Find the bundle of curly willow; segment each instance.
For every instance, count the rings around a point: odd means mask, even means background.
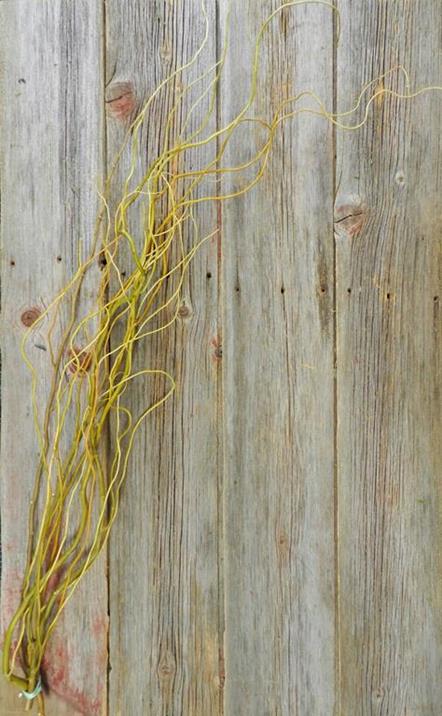
[[[119,508],[120,492],[128,471],[128,462],[136,433],[145,418],[169,398],[176,387],[172,376],[163,368],[134,369],[134,353],[137,343],[171,327],[178,315],[185,272],[199,247],[218,231],[200,237],[195,212],[203,202],[225,202],[246,193],[262,178],[279,125],[300,113],[318,114],[342,129],[356,129],[365,123],[371,104],[382,94],[408,99],[438,86],[411,91],[408,74],[399,66],[364,87],[352,108],[339,114],[329,112],[315,94],[307,90],[282,102],[270,119],[258,118],[249,114],[257,94],[260,48],[265,31],[273,19],[285,8],[312,3],[323,5],[337,14],[335,6],[323,0],[297,0],[283,4],[268,17],[257,34],[249,96],[241,110],[226,126],[211,133],[205,133],[215,110],[216,91],[225,58],[225,49],[219,62],[185,86],[185,74],[196,62],[207,41],[209,29],[204,5],[205,37],[194,56],[159,85],[137,116],[117,157],[102,196],[103,206],[97,221],[93,251],[65,287],[27,333],[22,346],[23,357],[32,374],[32,402],[40,453],[29,519],[29,543],[20,603],[6,632],[3,651],[3,671],[7,678],[19,687],[29,709],[35,701],[44,715],[42,662],[48,642],[60,616],[77,585],[104,548]],[[140,156],[140,134],[155,98],[178,76],[184,85],[167,119],[167,145],[147,167],[140,181],[134,180]],[[54,372],[43,417],[40,413],[36,395],[38,375],[26,349],[30,333],[49,315],[48,343]],[[242,125],[260,126],[264,139],[250,161],[236,166],[223,166],[223,158],[231,137]],[[143,376],[156,378],[156,389],[164,392],[137,417],[124,404],[125,393],[133,381]],[[79,320],[77,314],[80,292],[87,271],[100,256],[104,261],[95,309]],[[114,211],[109,208],[110,185],[125,149],[130,143],[131,165]],[[234,174],[240,178],[240,188],[231,193],[203,192],[208,178],[219,182],[220,176]],[[195,152],[209,145],[214,146],[214,157],[199,170],[185,170]],[[210,98],[207,114],[193,133],[185,134],[196,108],[206,96]],[[406,90],[401,94],[378,83],[394,72],[403,72]],[[118,253],[124,245],[133,259],[130,275],[121,272]],[[205,89],[186,112],[182,112],[191,88],[206,82]],[[144,219],[141,234],[135,236],[129,214],[136,207]],[[178,111],[185,116],[179,136],[170,141],[172,123]],[[61,307],[67,308],[68,320],[53,346]],[[113,436],[112,459],[106,460],[106,435],[110,424]],[[362,119],[351,124],[346,120],[364,107]],[[297,106],[302,97],[312,100],[312,107]],[[192,248],[185,250],[184,234]]]

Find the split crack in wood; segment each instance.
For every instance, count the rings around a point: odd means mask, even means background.
[[[334,227],[337,233],[343,237],[349,237],[353,238],[359,235],[364,226],[368,212],[366,204],[359,195],[350,194],[339,202],[335,207]]]
[[[347,219],[365,215],[367,213],[364,211],[359,211],[361,212],[353,213],[349,214],[339,219],[337,219],[333,222],[336,224],[341,223]]]

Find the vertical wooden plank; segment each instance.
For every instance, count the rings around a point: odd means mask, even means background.
[[[261,183],[249,195],[223,206],[224,353],[225,479],[225,597],[226,713],[262,716],[304,714],[330,715],[334,707],[334,500],[333,259],[332,218],[333,194],[333,145],[331,128],[322,119],[305,117],[289,122],[276,139],[269,167]],[[332,103],[333,18],[329,9],[315,6],[287,8],[276,17],[264,38],[258,85],[258,101],[248,115],[269,118],[282,100],[304,89],[315,89],[329,107]],[[232,2],[230,49],[222,91],[222,120],[225,124],[248,97],[253,43],[262,21],[276,4],[248,2]],[[232,139],[226,165],[248,160],[259,146],[259,133],[249,126]],[[240,178],[227,176],[222,190],[239,189]],[[222,2],[222,25],[225,32],[227,2]]]
[[[442,702],[441,517],[441,365],[440,361],[441,319],[440,307],[442,214],[441,199],[441,138],[442,100],[440,94],[405,102],[387,98],[376,101],[365,128],[354,134],[338,132],[338,175],[341,179],[336,215],[338,338],[338,454],[339,490],[341,669],[342,696],[339,714],[439,714]],[[347,109],[363,84],[400,63],[409,69],[413,85],[442,84],[442,19],[439,2],[354,2],[340,1],[344,28],[338,52],[338,109]],[[397,72],[389,82],[394,88],[404,88],[403,77]]]
[[[17,605],[27,542],[27,517],[38,454],[32,419],[30,376],[20,356],[19,347],[25,324],[31,320],[26,310],[42,310],[69,279],[77,266],[79,241],[86,253],[90,248],[97,207],[97,185],[103,172],[102,131],[102,9],[100,4],[81,0],[72,3],[61,0],[0,2],[2,90],[1,190],[2,194],[2,356],[1,513],[2,550],[1,619],[3,631]],[[48,714],[103,714],[106,706],[107,648],[107,592],[105,571],[106,561],[102,558],[87,576],[68,607],[51,641],[44,667],[44,675],[52,694],[48,703]],[[51,373],[45,324],[32,339],[30,350],[40,375],[38,398],[43,406],[47,398]],[[0,689],[1,714],[20,713],[23,706],[2,678]],[[81,311],[86,310],[94,299],[92,276],[90,291],[82,300]],[[98,283],[99,267],[94,278]]]
[[[214,715],[222,712],[222,672],[218,518],[218,406],[220,353],[217,310],[218,270],[216,238],[195,257],[184,286],[178,324],[148,339],[136,350],[136,368],[168,368],[178,381],[178,392],[166,405],[148,418],[137,438],[110,548],[110,597],[111,613],[110,664],[110,713],[158,715],[183,714]],[[111,163],[125,135],[131,115],[149,96],[160,81],[193,56],[205,32],[200,3],[155,2],[107,0],[108,154]],[[184,86],[215,62],[215,2],[207,2],[211,36],[206,49],[194,69],[168,85],[153,104],[141,136],[138,171],[157,156],[164,143],[167,116]],[[153,399],[153,381],[141,381],[132,387],[128,406],[136,416]],[[202,237],[217,226],[216,207],[207,205],[195,213]],[[126,154],[114,185],[114,200],[118,199],[127,168]],[[208,110],[208,96],[193,117],[188,132],[195,128]],[[208,161],[216,153],[213,144],[199,158]],[[175,120],[177,132],[186,113],[180,109]],[[122,252],[119,260],[126,271],[131,259]],[[207,134],[215,128],[215,116],[207,126]],[[133,229],[137,232],[137,218],[133,215]],[[194,88],[203,90],[205,82]]]

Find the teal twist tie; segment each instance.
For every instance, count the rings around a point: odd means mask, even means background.
[[[19,698],[24,698],[28,701],[32,701],[33,700],[40,694],[42,690],[41,677],[39,677],[38,681],[36,686],[32,692],[28,692],[23,690],[19,693]]]

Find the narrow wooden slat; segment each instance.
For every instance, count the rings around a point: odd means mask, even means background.
[[[341,714],[439,715],[442,703],[441,658],[441,448],[440,350],[441,346],[441,138],[442,100],[440,95],[404,102],[389,98],[376,101],[366,127],[355,134],[338,133],[338,173],[340,184],[336,214],[338,338],[337,351],[338,378],[339,570],[340,592]],[[364,83],[398,64],[406,65],[414,84],[442,83],[442,19],[438,1],[378,3],[341,1],[343,29],[338,55],[338,109],[347,109]],[[389,84],[404,89],[404,78],[396,72]]]
[[[333,263],[332,217],[333,195],[333,148],[331,128],[321,119],[303,118],[290,121],[277,136],[269,168],[260,185],[245,197],[223,206],[224,316],[225,463],[224,494],[225,532],[226,670],[225,713],[246,716],[309,714],[329,716],[334,709],[334,608]],[[258,85],[258,101],[248,115],[269,117],[281,101],[303,89],[315,89],[330,107],[332,103],[333,18],[328,8],[312,7],[287,8],[273,22],[264,39]],[[261,23],[269,11],[269,3],[232,3],[230,49],[222,92],[222,120],[225,124],[245,100],[249,89],[252,45]],[[233,138],[226,165],[248,160],[257,149],[259,132],[248,125]],[[223,190],[239,189],[240,179],[234,176],[225,180]],[[222,26],[225,33],[227,2],[222,4]]]
[[[79,242],[86,253],[89,249],[98,205],[96,188],[103,171],[102,132],[102,10],[100,4],[81,0],[72,3],[61,0],[0,2],[2,90],[2,186],[2,404],[1,517],[2,551],[1,618],[3,631],[17,605],[26,549],[28,512],[38,454],[32,419],[30,376],[20,356],[19,347],[24,328],[23,321],[29,321],[33,309],[42,310],[68,280],[77,266]],[[106,706],[107,644],[107,612],[105,562],[103,558],[97,563],[71,601],[51,641],[45,664],[45,677],[53,693],[48,702],[48,714],[103,714]],[[47,322],[32,338],[29,350],[40,374],[38,398],[42,406],[47,398],[51,373],[47,340]],[[22,704],[2,679],[0,689],[1,714],[17,714]],[[88,293],[78,309],[87,310],[94,300],[93,284],[98,282],[99,270],[97,266]]]
[[[196,255],[186,281],[177,325],[137,346],[135,370],[147,367],[167,369],[178,379],[178,391],[167,405],[148,417],[137,438],[110,548],[110,602],[111,624],[110,657],[110,712],[115,716],[124,714],[167,715],[176,714],[215,715],[222,712],[222,673],[218,517],[218,413],[220,362],[217,308],[218,282],[216,238]],[[161,80],[191,57],[205,34],[200,3],[147,3],[141,0],[107,0],[107,49],[108,155],[110,164],[122,142],[131,116]],[[152,106],[143,131],[139,157],[141,166],[155,159],[164,143],[166,118],[184,86],[215,62],[215,2],[208,2],[210,41],[196,68],[166,87]],[[154,399],[154,381],[142,379],[132,385],[128,406],[136,416]],[[208,205],[195,213],[202,236],[217,228],[216,208]],[[113,201],[117,201],[128,164],[123,160],[120,174],[114,184]],[[188,129],[194,129],[208,110],[208,97],[199,107]],[[214,157],[214,145],[198,155],[200,161]],[[121,252],[122,270],[129,270],[130,259]],[[180,110],[175,125],[177,132],[185,116]],[[132,227],[136,233],[137,215],[132,216]],[[213,130],[216,121],[213,117],[206,130]]]

